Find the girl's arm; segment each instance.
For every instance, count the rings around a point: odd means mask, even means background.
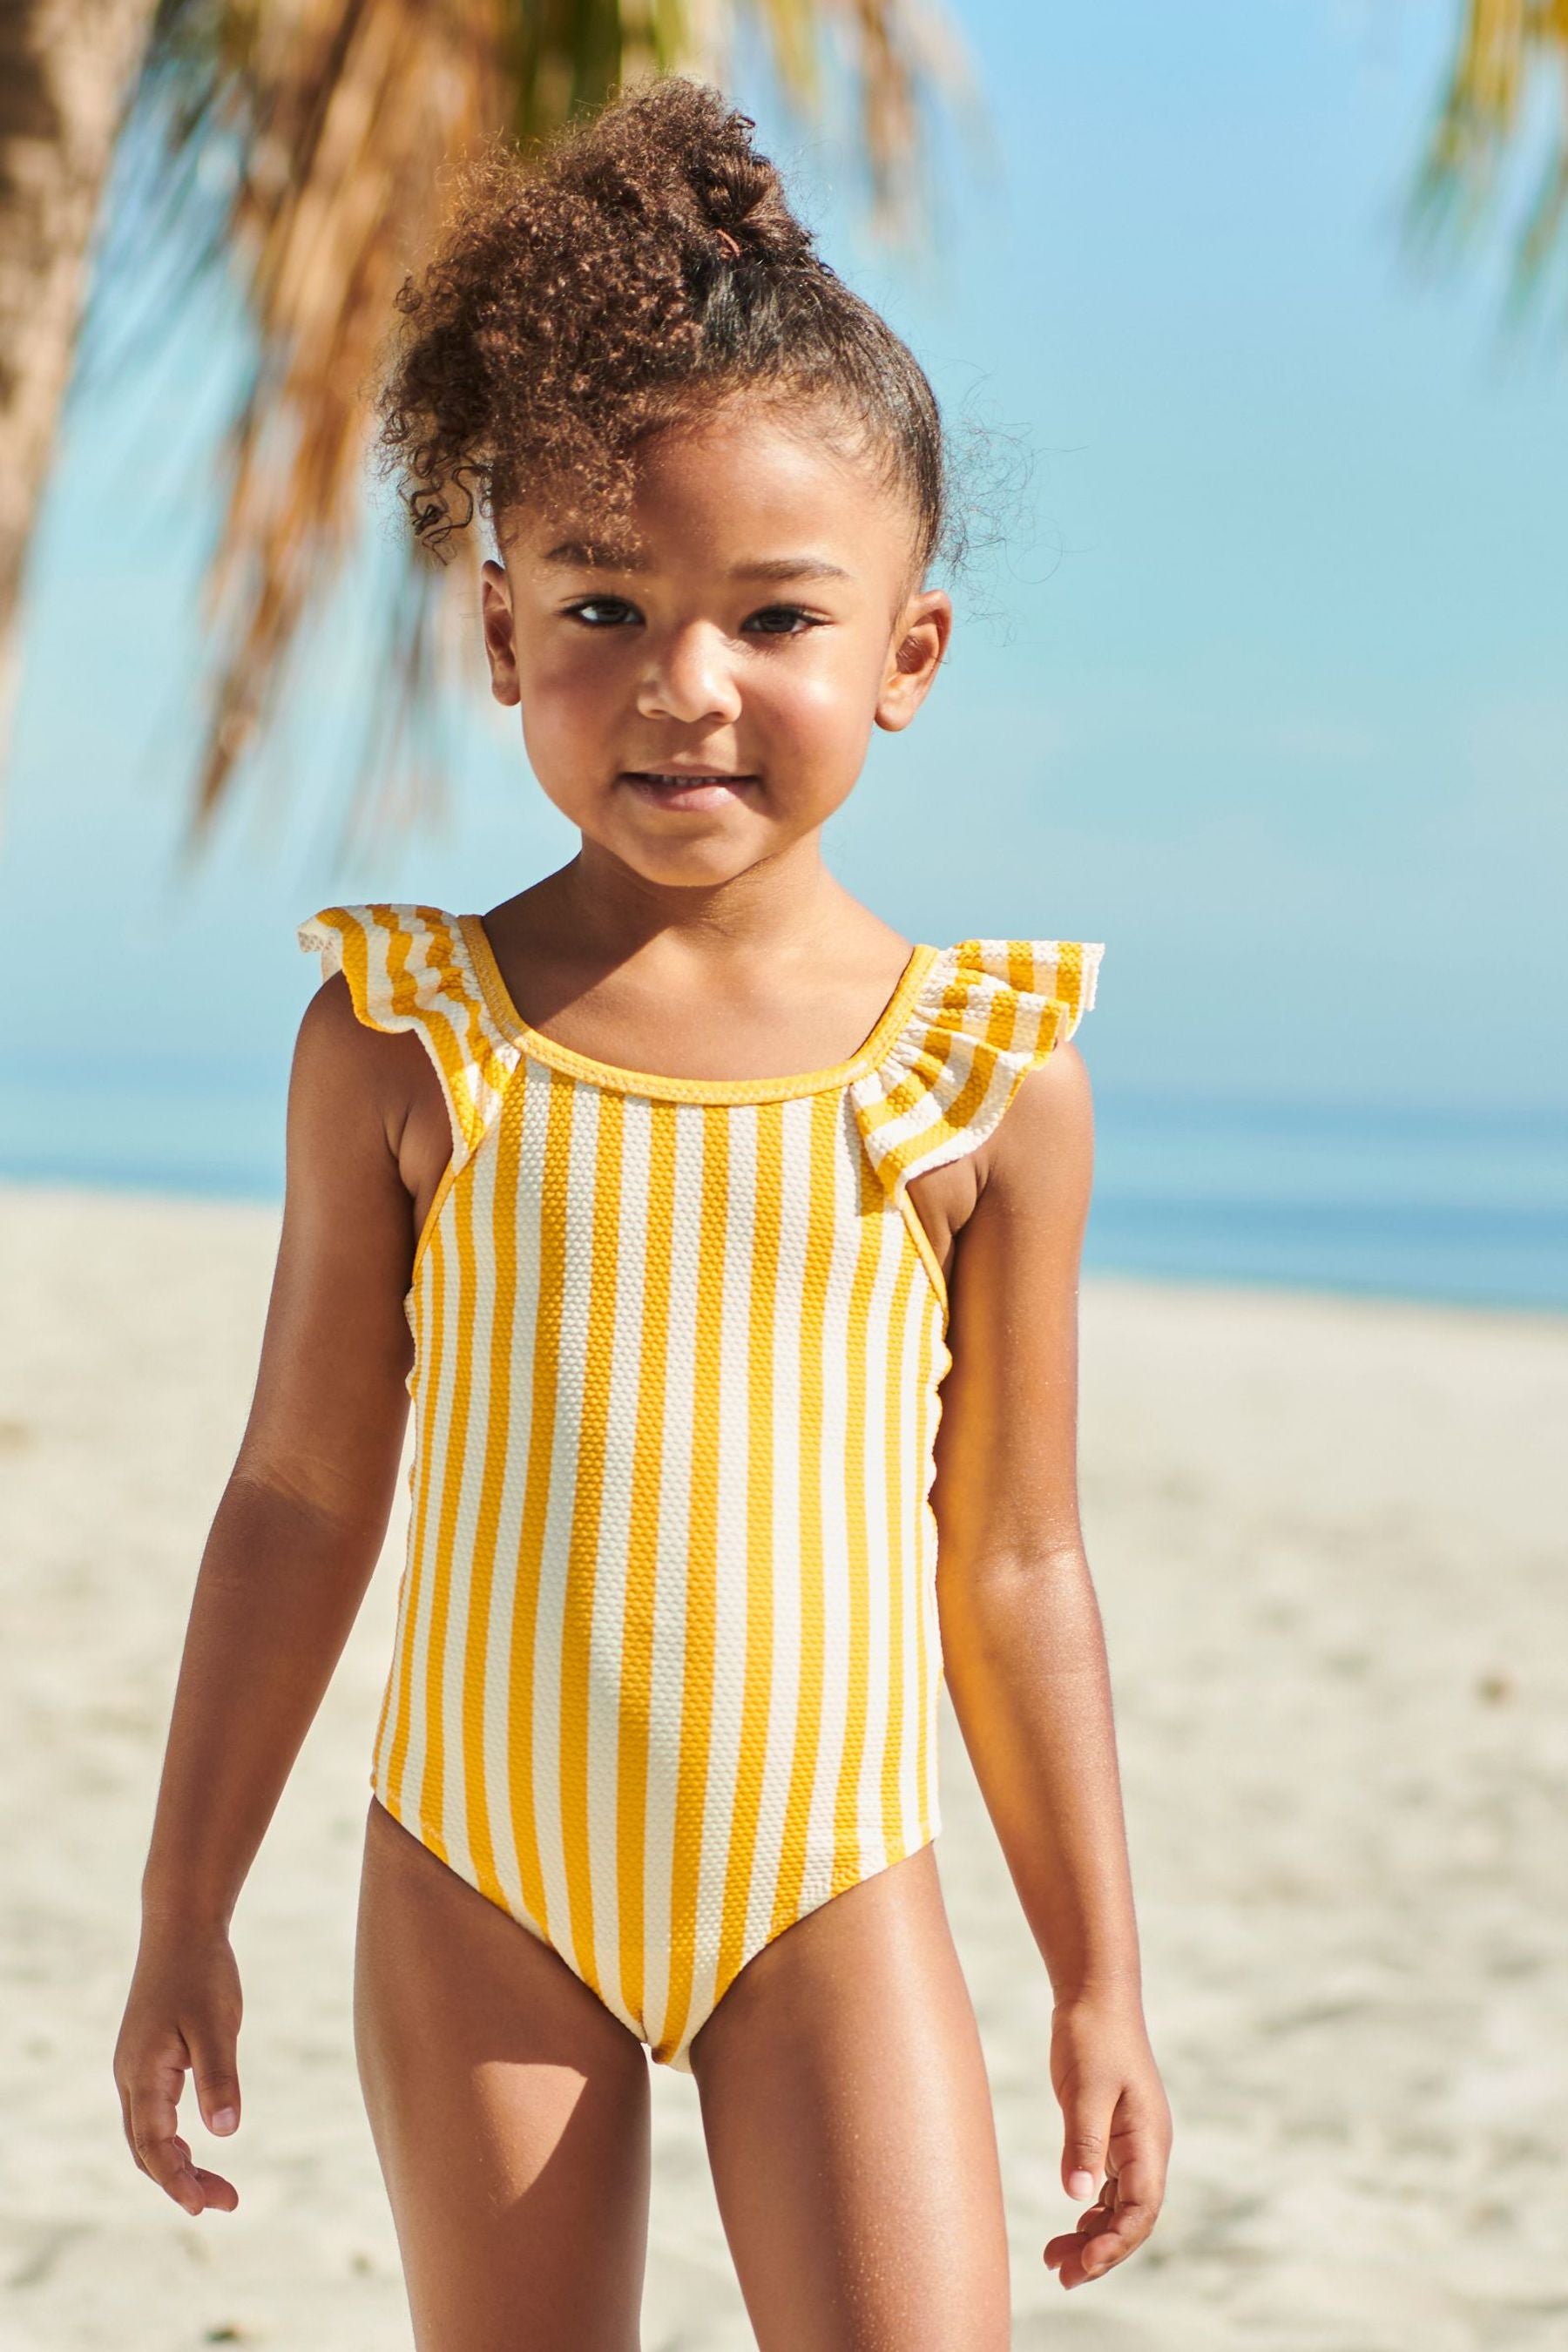
[[[242,2003],[227,1929],[239,1892],[353,1624],[384,1537],[405,1424],[411,1339],[403,1308],[413,1250],[412,1199],[398,1171],[399,1094],[415,1041],[377,1036],[356,1022],[344,982],[335,978],[317,993],[301,1026],[289,1091],[286,1202],[280,1244],[251,1414],[201,1561],[178,1679],[142,1889],[142,1945],[113,2063],[127,2136],[138,2165],[191,2213],[238,2202],[232,2183],[195,2165],[175,2125],[185,2071],[194,2068],[201,2113],[210,2131],[233,2130],[240,2110],[235,2052]]]
[[[1163,2198],[1172,2119],[1142,2022],[1141,1974],[1102,1626],[1080,1531],[1077,1491],[1077,1316],[1079,1264],[1092,1172],[1092,1118],[1087,1071],[1076,1049],[1064,1044],[1024,1080],[995,1135],[979,1199],[954,1244],[949,1337],[953,1361],[944,1382],[932,1504],[939,1523],[938,1595],[947,1685],[989,1813],[1056,1993],[1051,2069],[1066,2126],[1062,2179],[1068,2195],[1089,2197],[1101,2173],[1105,2189],[1069,2237],[1051,2241],[1045,2254],[1068,2287],[1124,2258],[1151,2231]]]

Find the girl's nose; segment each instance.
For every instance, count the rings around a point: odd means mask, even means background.
[[[638,696],[639,715],[666,718],[689,724],[731,722],[740,713],[741,700],[729,648],[721,632],[707,625],[695,625],[658,638],[651,646]]]

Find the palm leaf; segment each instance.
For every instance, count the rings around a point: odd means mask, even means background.
[[[1406,224],[1413,241],[1428,253],[1470,237],[1495,213],[1501,166],[1531,131],[1533,104],[1548,81],[1557,82],[1559,101],[1534,194],[1514,231],[1511,294],[1517,307],[1536,293],[1568,225],[1568,0],[1467,0],[1455,57],[1411,194]]]
[[[254,359],[237,402],[224,462],[222,531],[205,587],[212,663],[192,803],[194,837],[202,837],[245,759],[264,753],[308,616],[321,609],[363,522],[362,473],[375,368],[396,289],[439,226],[453,163],[499,132],[525,143],[544,139],[630,80],[678,69],[723,83],[741,17],[761,30],[785,96],[803,110],[819,107],[826,74],[847,75],[854,88],[878,227],[894,234],[916,221],[925,104],[936,90],[974,102],[965,56],[943,20],[909,0],[162,0],[132,128],[152,136],[163,221],[185,241],[191,272],[237,269],[253,331]],[[427,738],[441,677],[457,656],[456,592],[471,611],[480,551],[465,531],[448,576],[410,544],[376,614],[378,694],[351,800],[358,819],[374,825],[439,791]]]

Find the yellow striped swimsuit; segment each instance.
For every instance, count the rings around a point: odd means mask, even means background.
[[[1093,997],[1099,945],[990,940],[916,948],[874,1032],[848,1063],[801,1076],[728,1082],[663,1076],[602,1065],[530,1028],[510,1003],[480,919],[410,904],[329,908],[300,930],[300,944],[345,976],[361,1022],[420,1036],[438,1072],[452,1129],[453,1154],[416,1245],[409,1297],[415,1447],[407,1550],[370,1784],[384,1807],[464,1879],[552,1948],[660,2061],[689,2074],[691,2041],[749,1959],[812,1909],[929,1843],[941,1828],[935,1770],[941,1664],[935,1592],[934,1443],[948,1353],[945,1282],[908,1182],[975,1149]]]

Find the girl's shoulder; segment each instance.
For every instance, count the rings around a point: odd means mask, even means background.
[[[978,1148],[998,1126],[1025,1076],[1071,1037],[1094,1000],[1103,943],[1072,940],[972,938],[938,950],[926,969],[907,1018],[885,1055],[849,1089],[870,1159],[891,1181],[900,1184]]]
[[[320,955],[323,979],[341,972],[347,982],[357,1017],[370,1027],[407,1030],[433,1018],[448,1019],[468,998],[482,1004],[483,995],[468,936],[468,919],[433,906],[411,902],[374,902],[325,908],[297,928],[300,950]]]
[[[475,918],[413,901],[326,907],[297,928],[300,947],[320,956],[323,978],[344,977],[357,1021],[377,1031],[416,1033],[430,1055],[449,1111],[456,1145],[461,1153],[475,1149],[491,1118],[518,1059],[518,1048],[488,991],[482,931]]]

